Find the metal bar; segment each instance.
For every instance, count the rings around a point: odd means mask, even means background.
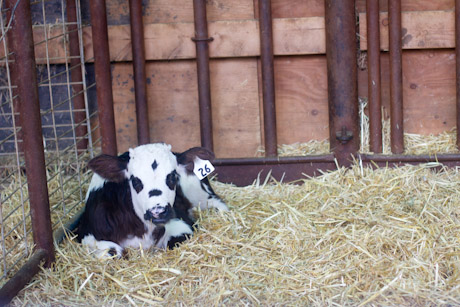
[[[383,149],[382,142],[382,124],[381,101],[381,89],[380,66],[380,41],[379,18],[379,0],[366,0],[367,24],[367,33],[368,77],[369,112],[370,151],[376,153],[381,153]]]
[[[67,21],[72,23],[66,26],[69,38],[70,67],[78,67],[80,64],[80,50],[78,32],[76,5],[76,0],[66,0],[67,14]],[[79,151],[88,149],[88,140],[84,137],[87,133],[87,129],[86,125],[79,125],[86,121],[85,103],[83,94],[79,94],[74,96],[73,97],[73,113],[74,121],[76,126],[75,131],[75,136],[79,141],[77,145],[77,150]],[[82,74],[81,69],[73,69],[71,72],[71,82],[76,84],[72,84],[72,95],[83,92]]]
[[[364,154],[359,157],[364,161],[374,161],[380,163],[404,163],[413,164],[435,162],[444,163],[448,163],[452,162],[457,163],[454,165],[460,165],[460,154],[450,154],[428,155],[403,155],[399,154],[385,155],[370,155]]]
[[[90,9],[92,29],[92,38],[95,63],[95,78],[97,86],[97,96],[101,138],[102,138],[102,152],[106,154],[117,155],[117,149],[115,123],[114,116],[113,101],[112,84],[108,38],[107,20],[106,11],[106,0],[90,0]]]
[[[400,0],[389,0],[389,44],[390,66],[390,96],[391,138],[391,148],[392,152],[398,154],[403,153],[404,149],[403,109],[402,67],[402,39],[401,16],[401,5]]]
[[[293,182],[301,179],[305,179],[309,176],[317,176],[327,171],[337,169],[337,165],[334,160],[334,155],[329,155],[294,157],[261,158],[221,159],[214,160],[213,163],[216,168],[217,177],[219,181],[227,183],[232,183],[238,186],[244,186],[252,184],[258,178],[263,181],[267,175],[271,175],[275,180],[286,182]],[[358,155],[357,159],[363,161],[364,165],[371,166],[388,167],[401,166],[407,164],[416,164],[433,162],[437,162],[449,167],[460,167],[460,154],[424,155],[394,155]]]
[[[209,49],[208,42],[213,40],[208,37],[206,7],[206,0],[193,0],[195,36],[192,40],[196,43],[197,78],[198,84],[199,111],[200,117],[201,146],[213,151],[212,115],[211,104],[210,82],[209,59]]]
[[[39,272],[42,261],[48,259],[49,255],[47,251],[43,249],[37,249],[32,256],[21,268],[8,282],[4,284],[0,291],[0,306],[6,306],[26,285],[33,277],[33,276]]]
[[[265,156],[270,157],[277,156],[277,142],[276,119],[275,94],[274,73],[273,33],[272,25],[271,0],[259,0],[259,7],[260,40],[262,71],[263,110],[264,122]]]
[[[456,48],[455,52],[456,54],[456,111],[457,141],[457,148],[460,148],[460,0],[455,0],[455,38]]]
[[[136,0],[129,0],[130,12],[131,38],[133,58],[134,78],[136,113],[137,124],[138,144],[140,145],[150,143],[147,96],[146,90],[147,86],[146,78],[145,57],[144,34],[142,11],[142,1]]]
[[[45,265],[48,266],[55,260],[51,223],[44,153],[39,103],[34,49],[30,5],[28,1],[20,1],[15,13],[8,37],[10,48],[15,51],[13,67],[18,96],[18,101],[23,137],[23,144],[28,186],[31,217],[34,241],[37,249],[44,249],[47,253]],[[6,5],[11,8],[16,4],[17,0],[7,0]]]
[[[329,112],[329,119],[330,141],[331,150],[335,155],[340,165],[350,165],[353,156],[359,151],[359,127],[358,112],[357,77],[356,31],[355,28],[356,23],[355,14],[355,0],[325,0],[326,45],[327,65]]]
[[[258,178],[263,181],[269,175],[279,181],[290,182],[305,178],[305,174],[313,176],[321,174],[320,170],[331,170],[336,169],[336,165],[334,157],[331,153],[330,155],[318,156],[290,157],[254,158],[226,159],[219,159],[212,162],[216,168],[217,176],[219,181],[227,183],[232,183],[238,186],[244,186],[252,184]]]

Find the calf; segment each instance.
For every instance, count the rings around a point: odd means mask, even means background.
[[[182,153],[172,153],[170,145],[160,143],[139,146],[119,156],[101,155],[91,160],[88,165],[95,173],[91,181],[86,198],[86,206],[78,228],[78,240],[88,247],[100,257],[113,256],[121,257],[123,249],[127,247],[140,247],[147,249],[153,246],[161,248],[170,248],[183,241],[192,234],[194,221],[191,211],[194,207],[207,208],[213,207],[222,210],[227,210],[225,203],[215,194],[206,178],[200,181],[193,172],[194,163],[197,159],[208,160],[213,159],[213,154],[204,148],[194,147]]]

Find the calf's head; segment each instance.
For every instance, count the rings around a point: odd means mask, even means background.
[[[135,212],[139,218],[158,224],[163,224],[173,217],[174,213],[173,208],[176,192],[176,186],[179,180],[177,170],[179,166],[193,169],[193,162],[196,157],[204,159],[209,159],[213,157],[212,153],[203,148],[192,148],[181,154],[174,154],[171,150],[171,146],[163,143],[157,143],[138,146],[119,156],[101,155],[91,160],[88,165],[96,173],[105,179],[114,182],[121,182],[128,179],[133,206]]]

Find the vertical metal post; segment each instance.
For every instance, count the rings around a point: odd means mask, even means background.
[[[195,37],[191,39],[196,43],[196,52],[198,85],[199,107],[200,120],[201,142],[202,146],[213,151],[212,117],[211,105],[210,84],[209,57],[209,49],[208,42],[213,41],[208,36],[206,6],[206,0],[193,0],[194,15]]]
[[[114,116],[113,102],[112,83],[110,61],[106,9],[106,4],[105,0],[90,0],[90,8],[92,31],[92,37],[95,67],[95,76],[97,89],[98,111],[100,129],[102,140],[102,152],[106,154],[117,155],[117,149],[115,123]]]
[[[403,153],[404,149],[403,109],[402,67],[402,45],[401,12],[401,5],[400,0],[389,0],[389,45],[390,67],[390,96],[391,130],[391,149],[393,153],[398,154]]]
[[[356,34],[355,25],[356,21],[355,16],[355,0],[325,0],[326,47],[328,88],[330,143],[331,149],[340,165],[349,165],[351,161],[351,156],[356,154],[359,149],[359,132],[358,109],[357,81]]]
[[[138,145],[146,144],[150,142],[149,124],[148,117],[148,109],[146,89],[145,47],[144,42],[144,32],[142,10],[142,0],[129,0],[130,12],[131,38],[132,46],[135,96],[137,125]]]
[[[457,132],[457,148],[460,148],[460,0],[455,0],[455,28],[456,60],[456,116],[457,122],[456,120]]]
[[[42,249],[46,251],[46,258],[45,265],[48,266],[55,260],[51,221],[44,152],[42,137],[42,129],[37,79],[30,5],[30,1],[20,1],[12,17],[11,29],[8,34],[9,46],[14,52],[13,58],[14,62],[13,66],[18,103],[23,134],[24,153],[29,197],[31,218],[34,242],[37,250]],[[7,0],[6,5],[10,14],[18,0]]]
[[[277,155],[277,142],[276,119],[275,94],[274,75],[274,62],[272,24],[271,0],[259,0],[259,14],[260,36],[261,52],[262,74],[263,107],[264,121],[265,154],[268,157],[272,157]]]
[[[80,67],[80,48],[79,43],[77,19],[76,4],[76,0],[66,0],[67,22],[70,23],[67,27],[69,38],[69,45],[71,76],[72,88],[73,92],[71,96],[76,95],[72,98],[73,104],[73,116],[76,126],[75,131],[75,135],[77,139],[77,150],[86,150],[88,145],[87,132],[87,126],[85,123],[86,118],[85,103],[83,93],[82,71]]]
[[[375,153],[382,153],[382,124],[381,101],[381,88],[380,65],[380,42],[379,19],[379,0],[366,0],[367,24],[367,43],[368,65],[369,118],[370,150]]]

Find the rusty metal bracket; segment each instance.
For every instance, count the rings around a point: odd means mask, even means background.
[[[349,142],[349,141],[353,139],[353,132],[349,130],[348,130],[344,125],[339,132],[338,130],[336,133],[336,139],[340,141],[342,143],[340,144],[345,144]]]
[[[213,37],[205,38],[200,38],[192,37],[191,40],[196,43],[199,42],[211,42],[215,39]]]

